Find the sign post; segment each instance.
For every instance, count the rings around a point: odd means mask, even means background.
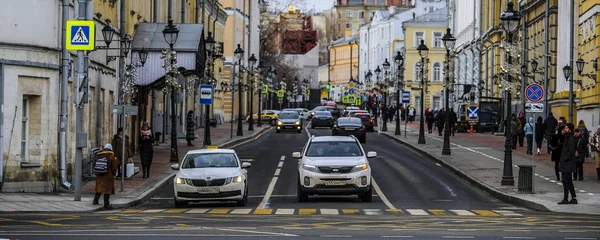
[[[121,165],[120,174],[121,177],[120,182],[120,192],[124,192],[124,187],[123,189],[124,184],[125,174],[124,169],[126,168],[125,161],[125,152],[127,148],[125,145],[126,141],[124,140],[126,131],[126,121],[127,115],[131,115],[133,116],[137,115],[138,111],[138,107],[137,106],[127,105],[112,105],[111,109],[112,109],[113,114],[117,114],[118,115],[123,114],[122,122],[123,130],[123,134],[122,149],[122,155],[120,156],[119,157],[121,161]]]
[[[536,113],[544,113],[544,104],[539,102],[543,100],[545,95],[545,90],[541,85],[537,84],[531,84],[526,87],[525,96],[527,100],[527,103],[525,103],[525,111],[528,113],[533,113],[533,119],[536,119]],[[535,193],[535,183],[536,161],[536,154],[532,154],[533,156],[532,177],[532,193]],[[534,132],[533,133],[535,137],[535,126],[532,126]],[[540,146],[534,146],[536,149]],[[533,152],[533,147],[532,150]]]
[[[472,133],[474,132],[473,125],[479,120],[480,110],[478,105],[476,104],[471,104],[466,108],[466,112],[465,117],[466,115],[466,120],[469,121],[470,125],[470,133]]]
[[[210,107],[212,103],[213,105],[213,96],[214,92],[213,85],[209,84],[201,84],[200,87],[200,104],[204,104],[205,106],[205,110],[206,116],[205,114],[204,137],[204,146],[208,146],[212,145],[210,134],[211,121],[210,120]]]

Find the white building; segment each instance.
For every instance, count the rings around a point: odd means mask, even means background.
[[[373,71],[387,59],[393,65],[393,59],[398,51],[404,52],[404,34],[402,30],[402,22],[406,21],[437,10],[446,7],[446,0],[436,1],[415,0],[413,8],[406,10],[401,10],[391,7],[386,10],[382,10],[376,11],[371,22],[361,27],[360,30],[359,82],[365,82],[365,75],[369,70]]]

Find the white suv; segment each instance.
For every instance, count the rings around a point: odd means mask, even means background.
[[[371,152],[365,153],[358,140],[353,136],[348,137],[342,136],[323,136],[317,137],[313,136],[308,142],[302,152],[294,152],[293,157],[298,159],[298,169],[297,198],[299,202],[306,202],[309,195],[350,195],[357,194],[360,199],[365,202],[372,202],[371,169],[367,158],[373,158],[377,157],[377,152]]]

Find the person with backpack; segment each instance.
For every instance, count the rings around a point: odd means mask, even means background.
[[[95,196],[93,202],[94,205],[98,205],[100,196],[104,193],[104,209],[112,209],[109,199],[111,194],[114,194],[115,190],[114,185],[114,179],[116,175],[118,168],[118,162],[112,150],[113,148],[111,144],[106,144],[101,152],[99,152],[97,157],[94,163],[94,172],[96,176],[95,183],[96,183],[95,190]]]

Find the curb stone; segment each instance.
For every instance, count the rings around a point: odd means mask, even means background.
[[[154,192],[161,188],[172,178],[176,175],[176,172],[173,172],[159,181],[155,184],[151,188],[147,190],[138,197],[131,201],[125,203],[111,204],[113,209],[117,209],[128,208],[138,205],[145,201],[149,199]],[[249,140],[255,140],[257,139],[266,133],[271,129],[271,126],[268,126],[259,131],[253,133],[252,135],[240,138],[241,139],[231,140],[219,145],[218,147],[223,148],[236,145],[237,144],[242,143]],[[103,210],[102,205],[94,210],[90,211],[96,211]]]
[[[405,141],[392,136],[389,134],[384,132],[383,135],[413,150],[425,155],[436,162],[440,164],[446,168],[450,170],[462,178],[468,180],[470,183],[475,185],[479,188],[487,192],[493,196],[505,202],[512,203],[524,207],[540,211],[551,212],[547,207],[541,204],[528,200],[519,198],[503,192],[498,190],[491,186],[475,178],[461,170],[453,166],[442,159],[409,143]]]

